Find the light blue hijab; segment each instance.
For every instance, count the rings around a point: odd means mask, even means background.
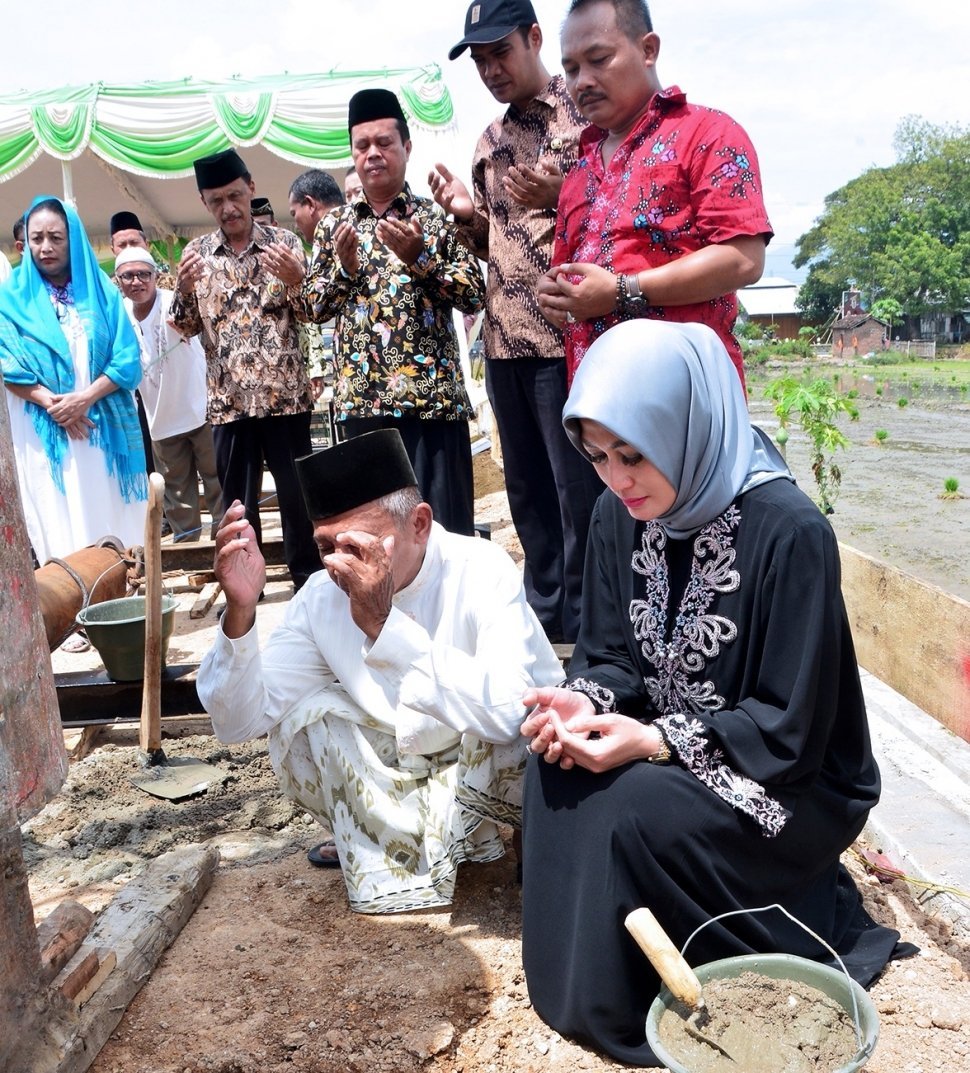
[[[128,502],[147,499],[147,481],[142,437],[132,392],[141,380],[140,345],[125,311],[120,293],[100,268],[77,212],[71,205],[42,194],[32,202],[24,220],[44,201],[57,201],[67,218],[70,253],[70,279],[66,293],[73,301],[87,336],[91,382],[104,373],[120,388],[96,402],[86,414],[94,426],[90,431],[90,441],[104,452],[108,473],[117,479],[123,498]],[[51,286],[34,262],[27,245],[20,267],[0,289],[0,364],[5,382],[21,385],[42,384],[55,393],[65,393],[75,389],[74,359],[51,300]],[[68,448],[68,434],[38,405],[27,403],[29,414],[48,458],[51,475],[59,491],[64,491],[63,464]]]
[[[673,507],[658,519],[670,538],[685,539],[723,513],[738,494],[773,479],[794,479],[780,455],[762,431],[750,424],[744,394],[735,368],[718,336],[706,325],[669,323],[639,318],[613,326],[591,345],[576,373],[563,414],[563,425],[573,445],[588,458],[582,444],[580,419],[592,419],[634,448],[658,469],[677,492]]]

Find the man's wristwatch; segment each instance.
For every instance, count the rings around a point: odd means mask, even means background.
[[[637,273],[617,275],[617,311],[623,314],[634,316],[640,316],[648,305],[647,297],[640,287],[639,278]]]

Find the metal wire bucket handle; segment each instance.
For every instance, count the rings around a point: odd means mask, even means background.
[[[774,903],[766,906],[730,911],[714,916],[700,925],[688,936],[681,949],[681,954],[685,956],[687,948],[694,938],[708,925],[732,916],[766,912],[774,909],[780,912],[810,935],[834,957],[849,983],[848,991],[851,997],[853,1018],[857,1044],[860,1050],[864,1047],[864,1039],[855,990],[854,983],[841,958],[828,942],[779,904]]]

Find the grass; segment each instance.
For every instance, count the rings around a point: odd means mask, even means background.
[[[842,366],[834,373],[830,363],[804,362],[794,360],[768,368],[763,366],[747,367],[746,374],[750,381],[766,384],[792,373],[793,369],[802,369],[807,375],[822,376],[838,385],[840,381],[848,387],[855,379],[870,378],[877,382],[876,394],[883,395],[882,384],[892,392],[904,387],[908,393],[915,388],[922,394],[934,388],[959,391],[964,397],[970,390],[970,360],[923,361],[917,360],[903,364],[871,365],[857,359]],[[848,394],[853,397],[851,388]]]

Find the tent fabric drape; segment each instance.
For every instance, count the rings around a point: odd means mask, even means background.
[[[0,183],[23,171],[43,153],[63,161],[72,161],[89,149],[114,167],[153,179],[191,176],[193,160],[233,145],[241,147],[260,145],[286,160],[308,166],[336,165],[349,159],[349,140],[346,125],[347,100],[358,89],[379,85],[397,91],[410,124],[439,131],[453,124],[453,103],[437,66],[279,76],[212,82],[198,79],[117,86],[99,84],[0,96]]]

